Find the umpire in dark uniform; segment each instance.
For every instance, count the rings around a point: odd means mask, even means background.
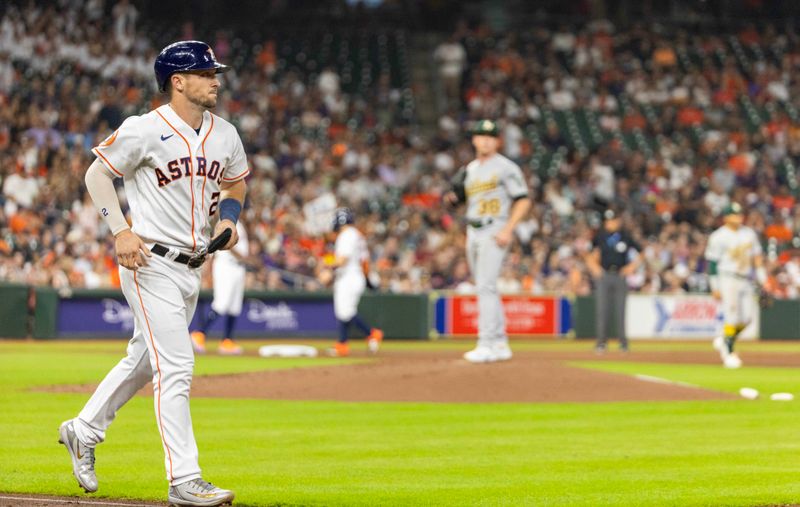
[[[596,233],[593,243],[593,247],[587,259],[587,264],[595,280],[596,327],[596,352],[603,353],[607,347],[608,328],[613,314],[618,325],[620,350],[628,351],[628,343],[625,331],[625,308],[627,289],[626,277],[637,269],[639,262],[639,247],[628,233],[622,229],[622,222],[619,210],[607,209],[603,215],[603,227]]]

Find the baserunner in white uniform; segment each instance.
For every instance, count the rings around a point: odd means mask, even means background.
[[[373,288],[368,277],[368,265],[369,255],[365,238],[354,224],[354,216],[350,208],[339,208],[334,211],[333,231],[336,235],[334,254],[335,279],[334,284],[334,312],[338,323],[339,337],[337,343],[328,353],[340,357],[349,355],[348,333],[350,326],[354,325],[367,336],[368,351],[377,353],[383,338],[382,330],[366,324],[358,314],[358,305],[366,287]]]
[[[705,255],[709,265],[708,269],[713,297],[721,302],[723,318],[723,336],[719,336],[714,339],[714,347],[719,351],[724,366],[728,368],[740,368],[743,362],[734,350],[736,338],[752,321],[755,303],[754,276],[756,281],[762,286],[766,283],[767,277],[763,262],[762,248],[757,235],[753,229],[743,225],[743,210],[740,204],[732,203],[723,210],[724,225],[713,232],[709,237]]]
[[[206,350],[206,334],[209,327],[215,322],[218,317],[224,317],[224,330],[223,339],[220,343],[217,350],[220,355],[239,355],[243,353],[243,348],[233,340],[236,321],[242,310],[244,297],[246,270],[246,260],[249,250],[249,246],[246,229],[241,219],[237,224],[237,229],[239,240],[236,246],[232,249],[220,252],[214,256],[212,268],[213,290],[213,298],[208,312],[202,317],[199,329],[191,333],[191,337],[195,353],[204,354]]]
[[[514,228],[527,213],[531,205],[526,182],[519,166],[498,152],[500,145],[497,125],[491,120],[480,120],[473,131],[472,142],[476,152],[476,158],[466,166],[463,183],[458,175],[453,190],[446,198],[451,204],[466,199],[467,207],[467,260],[475,279],[478,298],[478,340],[476,348],[466,353],[463,357],[469,362],[484,363],[511,359],[512,355],[506,332],[504,311],[497,287],[497,282],[505,256],[512,241]]]
[[[134,332],[125,357],[105,377],[78,416],[63,423],[59,430],[61,442],[67,447],[79,485],[91,493],[99,488],[94,468],[95,446],[102,442],[119,409],[145,384],[152,380],[156,421],[164,452],[169,504],[211,506],[231,502],[235,494],[202,480],[189,406],[194,359],[188,327],[195,310],[200,286],[200,271],[210,239],[212,220],[218,216],[213,238],[230,228],[232,236],[222,249],[229,249],[237,243],[236,224],[246,192],[247,159],[235,126],[207,111],[216,106],[219,84],[216,74],[229,69],[217,62],[209,45],[198,41],[182,41],[166,47],[156,58],[155,71],[159,89],[169,94],[169,103],[146,114],[127,118],[119,129],[93,150],[97,158],[86,172],[86,185],[95,205],[113,232],[123,294],[135,316]],[[130,207],[131,227],[123,216],[112,181],[121,176]]]

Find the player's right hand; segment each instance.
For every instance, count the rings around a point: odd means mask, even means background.
[[[715,290],[711,292],[712,297],[716,300],[721,300],[721,296],[720,292]]]
[[[219,250],[228,250],[232,248],[237,244],[238,240],[238,232],[235,224],[231,221],[226,219],[227,220],[220,220],[216,225],[214,231],[213,237],[217,237],[226,229],[231,229],[232,233],[230,240]]]
[[[140,267],[147,265],[146,257],[151,257],[152,255],[150,251],[141,239],[129,229],[125,229],[115,236],[115,248],[118,264],[128,269],[135,271]]]

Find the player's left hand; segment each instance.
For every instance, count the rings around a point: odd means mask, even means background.
[[[507,247],[511,242],[513,238],[513,230],[508,229],[504,227],[504,228],[499,231],[494,237],[497,245],[503,248]]]
[[[232,229],[231,237],[227,244],[222,247],[221,250],[227,250],[231,248],[237,244],[238,240],[238,235],[236,225],[230,220],[221,220],[216,224],[212,238],[216,237],[220,234],[226,229]]]
[[[774,296],[767,290],[763,287],[758,287],[758,301],[760,308],[767,308],[772,306],[774,302]]]

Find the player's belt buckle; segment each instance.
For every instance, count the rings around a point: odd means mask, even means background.
[[[474,220],[469,222],[470,226],[477,229],[489,225],[493,223],[493,219],[491,217],[480,220]]]
[[[191,268],[197,268],[203,265],[206,259],[207,254],[205,249],[197,252],[190,256],[189,261],[188,259],[187,265]]]

